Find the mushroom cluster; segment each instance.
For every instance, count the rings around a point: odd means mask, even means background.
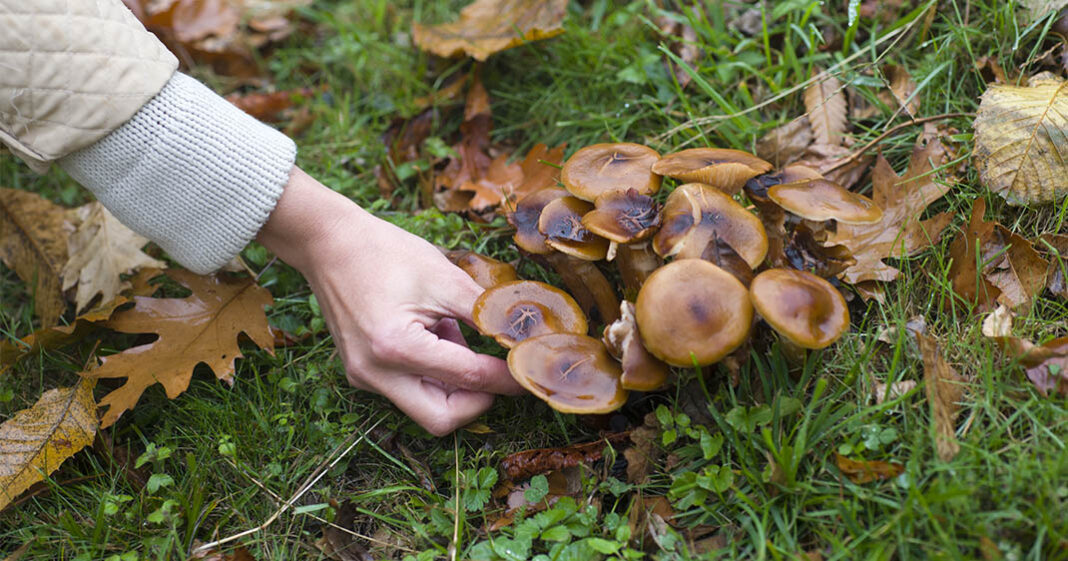
[[[822,245],[837,224],[878,223],[883,212],[871,199],[844,189],[808,167],[793,165],[776,171],[771,164],[745,151],[711,148],[688,149],[661,157],[655,150],[639,144],[616,143],[585,146],[568,159],[560,173],[563,188],[550,187],[527,195],[512,206],[507,218],[515,228],[514,241],[524,255],[556,271],[568,292],[537,281],[518,280],[513,267],[465,251],[449,255],[486,289],[474,306],[473,317],[478,330],[510,349],[507,362],[515,380],[558,410],[573,413],[605,413],[621,407],[629,390],[652,391],[667,385],[671,367],[698,367],[714,364],[740,351],[762,322],[778,333],[784,345],[797,351],[827,348],[849,328],[849,315],[844,297],[830,280],[853,262],[845,248]],[[621,287],[610,281],[597,262],[615,262]],[[665,177],[678,183],[665,198],[659,193]],[[747,208],[735,198],[743,196],[752,205]]]

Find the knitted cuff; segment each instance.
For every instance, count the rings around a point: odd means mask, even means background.
[[[127,122],[97,142],[57,161],[73,178],[92,191],[100,202],[128,227],[155,242],[182,265],[201,275],[219,268],[240,252],[254,237],[267,220],[284,189],[295,160],[296,146],[288,137],[241,111],[194,79],[176,72],[163,89]]]

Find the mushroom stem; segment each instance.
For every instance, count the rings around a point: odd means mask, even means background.
[[[610,324],[619,318],[619,302],[612,285],[596,266],[593,262],[586,261],[558,252],[554,252],[545,256],[546,260],[557,273],[572,295],[586,311],[587,315],[592,316],[591,310],[595,307],[600,316],[601,321],[605,324]]]
[[[617,256],[617,264],[624,286],[625,296],[631,300],[636,297],[642,285],[648,277],[654,271],[662,264],[660,257],[652,250],[651,245],[647,240],[639,243],[621,244],[618,249]]]

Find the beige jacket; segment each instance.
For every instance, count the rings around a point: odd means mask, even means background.
[[[177,60],[156,37],[147,31],[120,0],[0,0],[0,141],[37,171],[43,173],[53,161],[96,142],[127,121],[169,81],[177,67]]]

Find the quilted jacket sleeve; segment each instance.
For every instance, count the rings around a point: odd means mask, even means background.
[[[43,173],[53,161],[96,142],[127,121],[166,85],[177,68],[177,59],[150,33],[146,30],[120,0],[0,0],[0,141],[37,171]]]

